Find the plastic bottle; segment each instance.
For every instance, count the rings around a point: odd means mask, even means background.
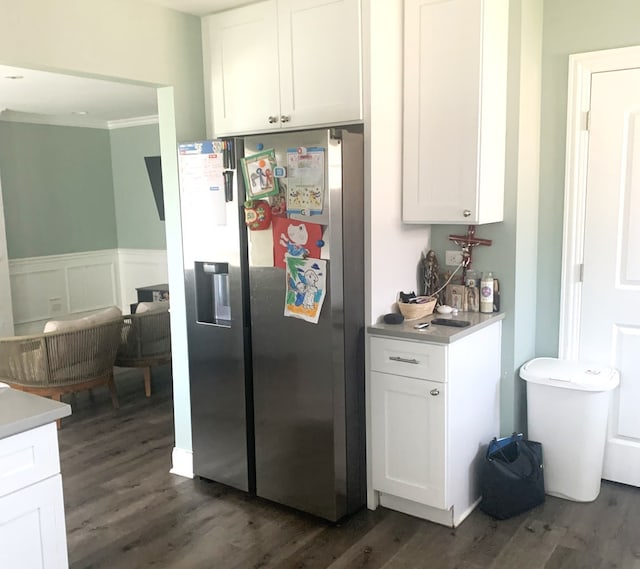
[[[489,313],[493,312],[493,292],[494,280],[491,272],[483,272],[482,274],[480,286],[480,313]]]

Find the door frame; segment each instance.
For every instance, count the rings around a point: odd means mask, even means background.
[[[591,80],[594,73],[640,68],[640,46],[573,54],[569,56],[566,157],[565,166],[565,185],[563,227],[563,240],[559,334],[559,357],[563,359],[578,359],[581,319],[580,315],[582,296],[582,267],[584,256],[585,220],[589,133],[587,124],[591,98]]]

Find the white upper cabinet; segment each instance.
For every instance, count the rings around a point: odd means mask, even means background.
[[[279,86],[277,80],[279,64],[278,59],[277,13],[275,0],[267,1],[203,18],[203,56],[205,68],[205,94],[208,113],[208,137],[244,132],[280,129],[279,117],[280,101]]]
[[[218,136],[357,122],[362,121],[362,88],[361,17],[360,0],[270,0],[209,16],[203,19],[203,42],[209,135]]]
[[[411,223],[448,223],[477,224],[503,221],[505,150],[508,25],[508,0],[405,0],[403,195],[403,221]]]

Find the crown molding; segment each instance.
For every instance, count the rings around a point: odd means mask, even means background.
[[[62,126],[101,129],[109,130],[154,124],[158,124],[158,115],[153,115],[128,119],[122,119],[109,121],[101,119],[92,118],[85,115],[47,115],[14,111],[6,109],[0,112],[0,121],[24,123],[54,126]]]
[[[150,125],[159,123],[159,119],[158,115],[149,115],[151,116],[146,116],[127,119],[112,120],[107,122],[107,128],[111,130],[113,129],[126,128],[140,126]]]

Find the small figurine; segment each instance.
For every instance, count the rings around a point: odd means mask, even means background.
[[[425,257],[424,252],[421,256],[421,262],[423,281],[423,291],[425,296],[433,296],[438,291],[440,284],[439,265],[436,254],[433,250],[430,250]],[[444,304],[444,300],[442,290],[438,295],[438,304]]]

